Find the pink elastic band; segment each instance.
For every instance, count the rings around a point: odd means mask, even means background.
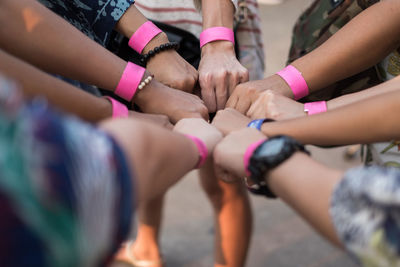
[[[246,150],[243,158],[244,164],[245,172],[248,178],[251,174],[249,170],[248,169],[250,161],[250,159],[257,147],[262,143],[268,139],[262,139],[248,146]]]
[[[111,97],[107,96],[103,97],[107,99],[111,102],[112,106],[112,117],[115,118],[124,117],[128,117],[129,113],[128,108],[124,105]]]
[[[214,27],[204,30],[200,35],[200,47],[202,47],[207,43],[219,40],[224,40],[232,42],[233,44],[235,43],[234,34],[233,30],[229,28],[223,27]]]
[[[145,72],[145,68],[142,67],[130,62],[129,61],[124,71],[117,87],[114,93],[127,101],[131,101],[136,92],[137,88],[141,81]]]
[[[197,164],[196,163],[196,168],[199,168],[203,166],[208,156],[208,150],[206,146],[202,140],[194,136],[188,135],[184,135],[193,141],[196,145],[198,149],[199,153],[199,160]]]
[[[156,36],[163,31],[159,29],[159,28],[150,21],[147,21],[139,27],[131,37],[128,43],[129,46],[140,54],[141,54],[145,46]]]
[[[284,79],[291,89],[294,95],[294,99],[297,100],[302,98],[308,95],[309,91],[308,86],[300,71],[297,70],[294,66],[290,65],[289,65],[277,73],[275,73]]]
[[[305,103],[304,106],[304,111],[308,113],[308,115],[311,115],[326,112],[327,110],[327,108],[326,101],[316,101],[318,102],[313,102]]]

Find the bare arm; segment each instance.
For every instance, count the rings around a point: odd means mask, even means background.
[[[385,0],[375,4],[361,13],[353,19],[323,44],[315,50],[293,62],[293,65],[301,71],[309,87],[311,92],[318,90],[338,81],[360,72],[374,65],[394,50],[400,46],[400,20],[398,19],[400,15],[400,2],[395,0]]]
[[[299,213],[323,235],[335,244],[340,246],[340,243],[334,229],[329,211],[330,207],[330,201],[335,185],[339,182],[342,177],[342,172],[327,167],[313,160],[308,156],[303,153],[299,152],[293,155],[279,166],[268,172],[266,180],[271,190],[280,198]],[[214,153],[214,158],[217,171],[225,175],[220,177],[227,179],[242,179],[246,174],[244,170],[243,157],[248,146],[253,143],[265,138],[265,136],[256,129],[246,128],[241,130],[233,132],[225,137],[216,147]]]
[[[400,76],[397,77],[389,81],[376,86],[359,92],[346,95],[327,101],[328,110],[336,109],[337,108],[360,101],[373,97],[377,97],[378,96],[389,92],[400,91]]]
[[[199,159],[199,152],[196,145],[191,140],[179,133],[166,130],[150,124],[129,119],[121,119],[117,120],[109,120],[102,123],[100,127],[112,135],[121,146],[127,157],[127,159],[135,174],[136,181],[138,185],[139,201],[148,200],[158,197],[187,173],[194,168]],[[179,125],[182,131],[198,137],[204,142],[211,154],[215,146],[223,136],[217,130],[202,119],[196,120],[188,120],[182,123],[188,125]]]
[[[329,168],[319,163],[302,153],[295,153],[292,157],[270,172],[268,176],[268,184],[272,191],[287,204],[295,210],[319,232],[337,246],[341,246],[341,244],[335,230],[330,213],[329,214],[331,197],[336,185],[343,177],[343,172]]]
[[[395,0],[386,0],[375,4],[358,15],[337,32],[329,39],[313,51],[291,63],[302,73],[308,85],[310,92],[314,92],[360,72],[372,66],[381,60],[391,52],[400,46],[400,21],[398,18],[400,15],[400,2]],[[272,90],[287,97],[294,98],[293,93],[285,81],[279,75],[272,75],[262,80],[238,85],[227,103],[227,107],[235,108],[242,113],[245,114],[263,91]]]
[[[195,68],[188,63],[174,50],[168,50],[158,54],[147,62],[147,69],[154,74],[157,80],[168,86],[188,92],[192,92],[196,83],[198,78],[198,74]],[[130,39],[132,35],[141,25],[147,21],[147,20],[135,6],[131,5],[121,18],[116,25],[116,29],[127,38]],[[156,47],[169,42],[168,36],[164,33],[160,33],[149,42],[144,48],[142,54],[147,54],[148,52]]]
[[[253,119],[264,118],[270,118],[278,121],[308,116],[304,109],[304,104],[282,95],[271,90],[266,91],[261,93],[258,98],[250,108],[246,115]],[[334,99],[327,101],[327,110],[331,110],[373,97],[375,97],[389,92],[400,91],[400,76],[390,81],[368,89],[355,93],[344,95]]]
[[[84,35],[71,25],[35,1],[25,0],[5,0],[0,2],[0,24],[8,26],[0,28],[0,48],[13,55],[38,67],[47,72],[58,74],[112,91],[116,88],[127,62],[116,56]],[[174,122],[184,117],[207,117],[207,113],[200,99],[192,95],[174,90],[154,80],[143,90],[139,90],[134,99],[136,104],[146,113],[165,114]],[[175,102],[173,106],[170,102]]]
[[[400,111],[400,91],[390,92],[360,101],[329,112],[301,118],[278,122],[263,124],[262,131],[268,136],[273,136],[279,134],[283,134],[291,136],[300,141],[307,144],[326,145],[342,145],[358,143],[367,143],[391,140],[400,138],[400,125],[398,122],[398,115]]]
[[[28,64],[8,54],[0,49],[0,72],[12,78],[21,84],[24,93],[27,97],[31,97],[41,95],[45,96],[51,104],[60,108],[66,112],[74,114],[88,121],[96,122],[111,116],[112,114],[112,109],[111,104],[108,100],[94,96],[69,84],[47,74]]]
[[[0,47],[6,51],[38,67],[47,72],[61,75],[90,84],[96,85],[107,90],[115,90],[126,64],[126,62],[111,53],[84,35],[71,25],[36,1],[24,0],[4,0],[0,2],[0,24],[8,26],[0,28]]]
[[[224,108],[227,101],[237,84],[248,81],[249,77],[248,71],[240,64],[236,57],[234,44],[228,41],[216,41],[205,44],[202,48],[202,56],[199,68],[199,82],[201,87],[202,97],[211,113]],[[233,29],[234,16],[235,8],[231,0],[223,0],[219,1],[209,0],[202,0],[203,30],[214,27],[224,27]]]

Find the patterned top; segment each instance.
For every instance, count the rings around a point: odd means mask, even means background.
[[[103,266],[109,261],[113,253],[128,234],[133,207],[132,199],[130,173],[121,150],[113,140],[104,133],[72,117],[65,117],[50,110],[44,100],[38,99],[28,105],[24,105],[14,86],[0,78],[0,245],[0,266]]]
[[[345,247],[354,257],[358,262],[364,266],[373,267],[400,266],[400,170],[396,168],[375,167],[354,168],[348,171],[342,180],[337,186],[334,192],[331,202],[331,215],[338,235]]]
[[[135,0],[70,0],[66,1],[62,0],[37,0],[66,20],[90,38],[104,46],[109,42],[110,34],[121,17],[134,1]]]

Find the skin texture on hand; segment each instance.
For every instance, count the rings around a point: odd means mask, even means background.
[[[246,126],[250,123],[251,119],[245,116],[236,110],[231,108],[227,108],[224,110],[218,111],[216,115],[213,120],[212,125],[213,125],[220,131],[224,134],[224,136],[234,131],[236,131],[248,127]]]
[[[202,56],[199,68],[199,81],[201,88],[202,99],[203,99],[210,112],[214,112],[225,108],[226,102],[236,86],[240,83],[248,81],[249,77],[248,70],[240,64],[236,57],[233,44],[228,41],[216,41],[205,45],[202,49]]]
[[[169,120],[168,116],[159,114],[149,114],[138,112],[133,111],[129,111],[129,116],[134,119],[141,120],[157,125],[163,128],[169,129],[173,129],[173,126]]]
[[[173,89],[172,89],[154,80],[136,95],[134,101],[144,113],[159,114],[163,114],[167,116],[172,123],[175,123],[181,119],[194,117],[195,118],[202,118],[208,121],[208,111],[203,102],[199,97],[182,91]]]
[[[234,132],[226,136],[216,147],[214,151],[214,157],[215,169],[217,176],[221,179],[225,181],[230,182],[237,180],[246,176],[245,171],[243,158],[246,150],[249,145],[253,143],[266,138],[261,132],[253,128],[246,128]]]
[[[271,90],[267,90],[260,94],[258,98],[251,106],[246,115],[253,119],[257,119],[268,118],[276,120],[283,120],[296,118],[300,117],[304,117],[307,115],[304,111],[304,104],[291,99],[287,97],[277,93]]]
[[[160,82],[170,87],[187,92],[192,93],[197,82],[198,78],[198,73],[196,69],[182,58],[175,50],[168,50],[157,54],[149,60],[147,64],[147,68],[150,72],[154,74],[155,78]],[[143,52],[145,55],[149,51],[158,46],[169,42],[167,37],[163,32],[156,37],[144,48]]]
[[[208,123],[202,119],[192,118],[186,118],[188,119],[183,119],[178,122],[174,127],[174,131],[177,132],[194,136],[202,140],[206,146],[208,150],[209,155],[211,155],[215,147],[222,138],[222,134],[213,126]]]
[[[254,104],[262,92],[267,90],[271,90],[277,93],[293,98],[293,94],[290,88],[284,80],[280,76],[276,75],[272,75],[262,80],[252,81],[238,85],[230,97],[227,102],[226,107],[233,108],[237,110],[243,114],[246,114],[250,108],[252,104]]]
[[[167,86],[191,93],[198,79],[198,74],[195,68],[194,68],[188,63],[174,50],[167,50],[156,55],[148,61],[147,66],[146,66],[149,71],[154,74],[156,79]],[[144,23],[148,21],[135,6],[132,4],[120,19],[116,25],[116,29],[127,38],[130,39],[133,34]],[[143,49],[142,54],[147,54],[149,51],[162,44],[169,43],[168,36],[164,33],[160,33],[149,42]]]

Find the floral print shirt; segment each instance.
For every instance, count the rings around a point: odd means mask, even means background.
[[[338,236],[344,246],[362,266],[373,267],[400,266],[400,170],[397,168],[388,168],[373,166],[355,168],[347,171],[342,180],[337,186],[333,194],[331,202],[331,214]]]
[[[110,34],[121,17],[135,0],[67,0],[69,1],[61,0],[37,0],[66,20],[90,38],[104,46],[109,42]]]

